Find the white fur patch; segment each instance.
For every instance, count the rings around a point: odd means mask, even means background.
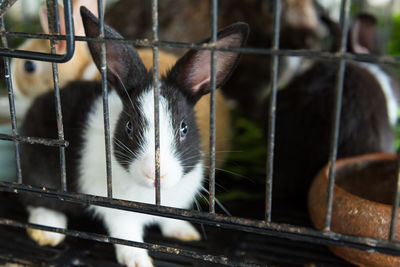
[[[398,105],[396,97],[395,97],[391,83],[391,79],[389,75],[385,72],[378,66],[374,64],[368,63],[359,63],[359,64],[370,72],[376,79],[380,85],[381,88],[386,100],[387,111],[389,119],[392,125],[395,125],[397,121],[398,111]]]
[[[99,69],[98,71],[97,67],[93,61],[91,61],[86,67],[82,75],[82,80],[86,80],[91,81],[95,80],[99,75]]]

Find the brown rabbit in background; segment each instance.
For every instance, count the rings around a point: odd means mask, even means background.
[[[33,98],[40,94],[49,91],[53,86],[53,77],[51,63],[47,62],[27,60],[25,59],[13,58],[11,62],[11,67],[13,86],[16,97],[16,113],[19,118],[23,117]],[[59,83],[60,87],[73,80],[93,80],[98,76],[97,71],[92,62],[86,42],[75,42],[75,53],[71,60],[65,63],[58,64],[59,76]],[[79,15],[79,6],[83,5],[96,14],[97,10],[97,0],[75,0],[73,3],[73,14],[75,35],[84,35],[84,31],[82,21]],[[22,50],[50,53],[50,41],[42,39],[29,39],[18,48]],[[41,6],[39,15],[42,28],[45,33],[49,33],[47,18],[47,11],[45,5]],[[0,116],[8,116],[8,99],[3,97],[0,101]],[[65,34],[64,15],[64,9],[61,1],[59,4],[60,28],[61,34]],[[61,54],[65,52],[65,41],[61,41],[56,47],[57,53]]]

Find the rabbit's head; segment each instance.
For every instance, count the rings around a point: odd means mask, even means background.
[[[162,186],[171,187],[177,185],[188,174],[192,172],[202,172],[202,156],[200,150],[200,138],[194,112],[194,106],[202,96],[210,92],[211,88],[210,66],[211,54],[210,50],[189,50],[160,80],[160,103],[159,107],[160,121],[160,148],[158,152],[160,157],[160,176]],[[153,76],[145,67],[136,50],[130,45],[118,43],[106,43],[107,66],[106,66],[108,83],[118,95],[122,103],[121,110],[114,129],[113,142],[113,152],[117,161],[129,175],[141,185],[153,187],[155,182],[155,144]],[[245,43],[248,33],[248,26],[244,23],[236,23],[222,30],[218,34],[217,46],[241,47]],[[216,56],[216,87],[222,86],[229,77],[238,63],[239,57],[239,52],[225,52],[217,51]],[[82,6],[81,11],[87,37],[95,38],[99,36],[99,23],[97,18]],[[101,43],[97,42],[89,42],[89,48],[96,66],[100,69],[101,65],[100,55]],[[122,38],[115,30],[105,25],[105,38]],[[207,39],[203,43],[211,41]]]

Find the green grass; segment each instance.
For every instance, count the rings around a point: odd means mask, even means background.
[[[396,56],[400,56],[400,14],[398,14],[394,16],[393,19],[392,37],[388,45],[388,53],[391,55]]]

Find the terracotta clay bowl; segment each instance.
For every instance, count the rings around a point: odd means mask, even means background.
[[[332,213],[331,230],[338,233],[383,239],[387,239],[390,227],[392,206],[395,187],[396,189],[396,174],[397,156],[394,154],[385,154],[372,154],[338,160],[336,166],[336,180],[334,190],[333,206]],[[328,166],[325,166],[316,177],[311,186],[308,197],[308,205],[311,221],[317,229],[323,229],[325,220],[327,188],[328,180]],[[400,266],[400,257],[393,256],[354,249],[334,246],[329,246],[330,250],[338,256],[343,258],[349,262],[361,266]],[[398,223],[396,230],[396,241],[400,241],[400,223]]]

